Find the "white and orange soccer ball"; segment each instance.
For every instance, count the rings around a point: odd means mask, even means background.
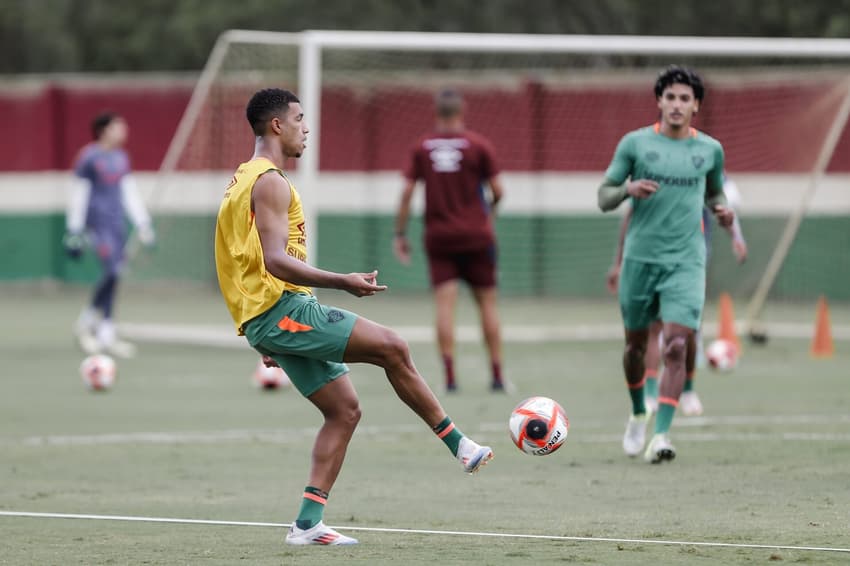
[[[103,354],[96,354],[88,357],[83,360],[80,366],[80,371],[81,377],[85,385],[90,389],[94,391],[101,391],[109,389],[113,386],[116,378],[116,365],[114,359],[107,355]]]
[[[719,371],[731,371],[737,364],[739,353],[737,346],[731,341],[723,339],[718,339],[711,342],[704,353],[710,367]]]
[[[546,397],[536,396],[524,400],[515,407],[510,416],[509,427],[511,438],[515,445],[522,451],[527,454],[538,456],[548,455],[559,449],[567,438],[569,426],[569,421],[562,407],[555,401]]]
[[[266,367],[262,359],[258,363],[252,375],[252,379],[256,387],[266,390],[274,390],[284,388],[290,386],[291,382],[282,368],[278,367]]]

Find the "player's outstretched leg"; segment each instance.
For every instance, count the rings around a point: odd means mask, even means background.
[[[626,344],[623,357],[623,364],[626,382],[632,404],[632,409],[623,439],[623,448],[625,453],[631,457],[637,456],[644,448],[646,437],[646,430],[649,418],[644,401],[644,389],[645,371],[644,358],[647,346],[648,332],[647,328],[639,330],[626,330]]]
[[[361,416],[357,395],[348,375],[344,375],[325,385],[308,398],[319,409],[324,418],[324,422],[317,435],[313,450],[309,481],[309,485],[305,488],[299,513],[286,537],[286,543],[293,545],[344,545],[357,544],[358,540],[343,535],[324,525],[323,514],[329,493],[334,484],[343,463],[348,445]]]
[[[408,405],[434,432],[446,445],[454,456],[459,460],[467,473],[474,473],[494,456],[490,447],[479,445],[464,435],[452,422],[427,384],[416,369],[411,358],[407,344],[396,332],[359,316],[353,329],[345,352],[344,361],[354,363],[369,363],[383,368],[398,397]]]

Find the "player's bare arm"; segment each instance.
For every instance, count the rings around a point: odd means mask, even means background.
[[[416,181],[411,179],[406,179],[401,198],[396,219],[393,246],[394,252],[397,258],[403,265],[410,265],[410,247],[409,242],[406,236],[406,230],[410,213],[410,207],[413,195],[416,185]]]
[[[623,256],[624,244],[626,234],[633,209],[629,208],[624,215],[620,225],[620,229],[618,237],[618,241],[615,253],[614,261],[606,276],[606,286],[610,293],[616,294],[618,289],[619,279]]]
[[[492,195],[492,206],[495,207],[502,199],[504,195],[504,187],[500,176],[496,175],[488,180],[488,184],[489,184]]]
[[[735,217],[734,210],[729,206],[725,195],[721,187],[713,187],[709,185],[706,188],[706,194],[705,203],[713,213],[719,225],[725,228],[729,227],[733,224]]]
[[[265,267],[275,277],[297,285],[311,286],[344,290],[358,297],[369,296],[386,289],[385,285],[376,285],[377,272],[340,274],[315,268],[304,262],[290,256],[286,253],[288,238],[288,211],[291,197],[289,184],[280,175],[267,173],[258,179],[253,188],[252,201],[257,229],[260,239],[264,257]]]

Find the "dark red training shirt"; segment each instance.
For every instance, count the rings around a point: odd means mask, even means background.
[[[495,239],[493,225],[484,195],[484,183],[499,173],[490,141],[475,132],[464,131],[459,133],[448,134],[432,133],[421,138],[414,149],[404,175],[411,180],[424,180],[426,200],[425,221],[425,247],[430,252],[448,252],[478,250],[494,245]]]

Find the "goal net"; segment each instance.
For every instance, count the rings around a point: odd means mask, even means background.
[[[466,100],[466,126],[491,139],[507,193],[497,217],[501,290],[506,294],[590,298],[605,296],[604,275],[612,261],[620,217],[598,212],[595,192],[621,135],[658,119],[652,88],[658,71],[672,62],[692,67],[702,75],[708,91],[695,125],[725,145],[728,175],[741,191],[740,213],[750,255],[745,265],[736,266],[727,234],[715,228],[709,272],[709,301],[722,291],[733,294],[754,325],[773,309],[813,304],[819,294],[850,302],[850,254],[846,254],[850,211],[850,129],[846,125],[850,102],[850,42],[839,40],[774,40],[738,39],[331,32],[292,34],[230,31],[219,40],[169,150],[151,200],[167,256],[153,259],[196,277],[214,278],[209,242],[219,199],[236,165],[249,158],[254,143],[243,114],[246,101],[255,90],[273,85],[298,92],[311,130],[305,155],[289,167],[307,208],[311,262],[339,272],[377,268],[396,290],[423,291],[428,283],[421,241],[422,190],[417,191],[410,234],[415,245],[413,266],[403,267],[392,256],[393,221],[402,185],[402,172],[416,139],[434,127],[433,95],[447,86],[459,90]]]

